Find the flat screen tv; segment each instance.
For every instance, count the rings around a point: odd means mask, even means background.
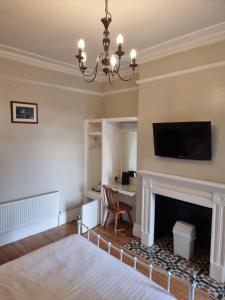
[[[165,123],[153,123],[154,147],[155,151],[155,155],[165,157],[178,158],[182,159],[205,160],[211,160],[211,124],[210,120],[205,122],[187,122]]]

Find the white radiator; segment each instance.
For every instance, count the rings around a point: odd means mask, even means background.
[[[6,203],[0,204],[0,245],[6,244],[25,237],[42,231],[51,228],[58,226],[59,208],[59,192],[53,192],[20,200]]]

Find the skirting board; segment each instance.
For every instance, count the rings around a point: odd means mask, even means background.
[[[225,280],[225,268],[220,265],[216,264],[211,262],[210,265],[210,277],[214,278],[215,279],[219,282],[224,282]]]
[[[133,235],[136,237],[141,238],[141,225],[140,225],[136,223],[134,223],[133,230]]]
[[[58,226],[58,217],[55,217],[55,218],[36,224],[31,225],[26,227],[20,228],[10,231],[0,234],[0,246],[2,246],[16,241],[35,234],[39,233]]]
[[[61,213],[59,216],[49,220],[36,224],[31,225],[26,227],[20,228],[0,234],[0,246],[2,246],[16,241],[27,237],[47,230],[72,221],[76,219],[80,212],[80,208],[76,208],[78,209],[74,209]]]
[[[74,208],[76,209],[72,209],[65,212],[60,213],[59,218],[59,225],[61,225],[74,221],[76,218],[80,213],[80,208]]]

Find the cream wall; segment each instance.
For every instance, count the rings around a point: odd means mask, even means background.
[[[63,211],[79,206],[82,200],[83,186],[83,120],[86,118],[93,118],[102,116],[103,101],[101,97],[93,95],[64,90],[59,86],[66,86],[83,88],[88,86],[79,85],[79,79],[75,76],[68,81],[68,78],[60,73],[40,69],[6,60],[0,60],[1,75],[6,74],[11,78],[5,79],[2,75],[0,81],[0,153],[0,203],[51,191],[56,190],[60,191],[61,207]],[[10,100],[19,101],[37,102],[39,106],[39,125],[23,124],[12,124],[10,120]],[[11,76],[33,80],[32,83],[22,82],[16,80],[12,80]],[[40,80],[49,83],[57,84],[58,87],[44,86],[35,80]],[[98,87],[91,87],[96,91]]]
[[[102,83],[96,82],[89,84],[84,81],[81,76],[74,76],[71,71],[71,74],[67,74],[62,72],[57,72],[52,70],[46,69],[41,68],[15,61],[8,59],[0,58],[0,78],[7,75],[12,77],[16,79],[26,79],[33,80],[40,83],[47,83],[51,85],[58,85],[62,88],[79,89],[86,91],[96,92],[97,93],[102,92]]]
[[[169,73],[171,72],[203,65],[205,64],[212,63],[223,60],[225,56],[224,52],[225,46],[225,39],[224,41],[213,44],[206,46],[200,47],[187,51],[179,53],[158,59],[144,64],[139,67],[139,78],[142,79],[150,77]]]
[[[172,174],[195,178],[225,183],[225,75],[225,67],[221,67],[187,74],[140,84],[139,89],[138,118],[139,116],[138,141],[138,165],[139,169],[152,170]],[[212,140],[213,154],[212,161],[198,161],[161,158],[154,155],[154,151],[152,125],[153,122],[197,121],[203,121],[205,120],[211,120],[212,124],[212,128],[213,142]],[[225,60],[225,42],[199,48],[158,60],[141,66],[140,71],[140,78],[142,79],[187,68],[218,61]],[[137,206],[137,223],[140,223],[140,214],[141,204],[139,199]]]
[[[105,118],[116,117],[130,117],[137,116],[138,114],[138,90],[133,90],[131,91],[126,92],[122,92],[115,94],[105,95],[103,100],[103,115]]]
[[[136,85],[136,80],[160,75],[171,72],[218,61],[225,60],[225,42],[195,49],[167,57],[144,64],[139,67],[139,74],[133,81],[126,83],[115,81],[112,87],[105,83],[93,85],[86,84],[80,79],[74,76],[30,66],[4,59],[0,59],[0,138],[1,142],[0,153],[0,202],[8,201],[53,190],[60,190],[62,203],[62,210],[70,209],[81,204],[83,184],[83,118],[108,117],[139,116],[138,139],[138,168],[221,182],[225,182],[225,139],[225,68],[210,69],[188,74]],[[194,121],[196,120],[211,120],[213,127],[213,158],[211,162],[191,161],[161,158],[154,156],[153,145],[152,122],[181,121]],[[39,103],[39,125],[10,124],[9,100],[32,101]],[[137,223],[140,223],[140,191],[138,191],[137,206]],[[77,88],[85,93],[76,92]],[[29,79],[29,83],[24,80]]]
[[[102,86],[104,95],[103,100],[103,117],[107,118],[116,117],[130,117],[138,115],[138,87],[136,83],[138,79],[139,74],[137,72],[134,77],[131,81],[125,82],[117,78],[116,78],[111,86],[108,81],[105,81]],[[124,75],[127,79],[130,75]]]

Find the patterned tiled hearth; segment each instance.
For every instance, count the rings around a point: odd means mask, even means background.
[[[173,240],[170,236],[157,241],[153,246],[149,247],[142,245],[140,239],[135,239],[128,243],[124,245],[124,248],[132,252],[138,256],[143,258],[155,265],[165,270],[170,272],[180,278],[189,279],[189,276],[196,274],[197,276],[197,287],[203,290],[215,298],[221,300],[225,300],[225,283],[219,283],[209,277],[209,255],[201,250],[196,249],[194,257],[189,261],[183,258],[178,255],[174,254],[173,249]]]

